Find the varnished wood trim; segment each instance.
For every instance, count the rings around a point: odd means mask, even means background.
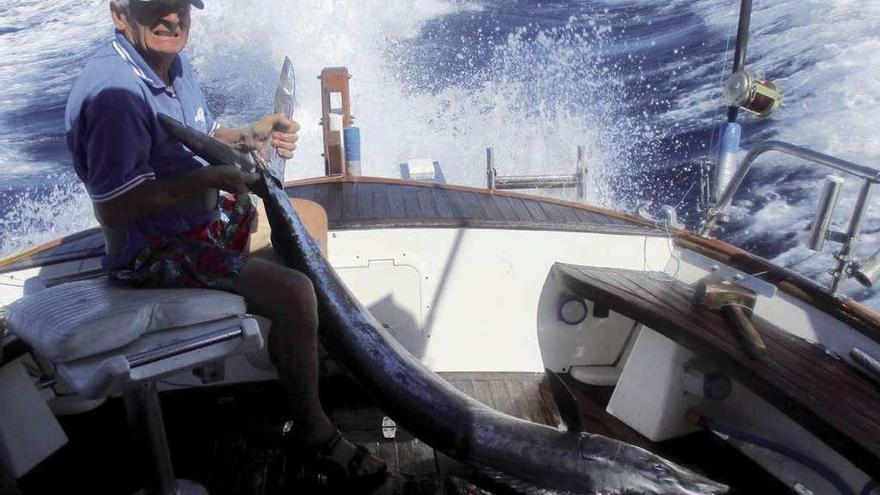
[[[648,231],[638,226],[598,224],[535,222],[511,222],[500,220],[487,220],[462,218],[440,219],[424,219],[390,218],[389,219],[361,220],[338,222],[330,222],[331,230],[403,229],[456,228],[484,229],[522,231],[548,231],[590,233],[614,235],[659,236],[663,232],[655,231]]]
[[[746,273],[762,273],[759,278],[777,286],[780,290],[801,300],[823,311],[874,340],[880,342],[880,314],[848,297],[842,296],[838,297],[830,295],[824,288],[808,278],[793,271],[778,266],[760,257],[717,239],[708,239],[688,231],[679,231],[674,234],[677,245],[734,267]]]
[[[594,213],[607,217],[613,218],[644,227],[651,228],[657,228],[651,222],[616,211],[563,199],[532,195],[503,190],[492,190],[476,187],[425,182],[381,177],[351,176],[334,176],[330,177],[321,177],[285,182],[285,189],[311,185],[353,183],[393,185],[417,187],[432,189],[473,193],[492,196],[523,199],[529,201],[535,201],[543,203],[548,203]]]
[[[325,165],[325,173],[344,173],[345,163],[341,145],[342,141],[341,132],[330,132],[330,117],[331,93],[340,93],[343,113],[343,128],[351,127],[351,110],[349,84],[350,75],[346,67],[329,67],[323,69],[320,76],[321,82],[322,106],[322,119]]]

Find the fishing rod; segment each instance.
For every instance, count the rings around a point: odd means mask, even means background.
[[[739,20],[737,34],[737,40],[734,58],[733,75],[744,70],[749,38],[749,34],[752,6],[752,0],[742,0],[740,8]],[[736,122],[739,112],[739,105],[730,105],[728,108],[728,122]]]
[[[782,94],[773,82],[748,75],[746,71],[746,60],[752,11],[752,0],[741,0],[733,69],[724,86],[724,98],[728,106],[726,122],[721,126],[717,161],[715,165],[715,178],[711,193],[711,200],[707,203],[716,205],[736,173],[739,164],[737,156],[741,149],[742,126],[737,122],[741,109],[760,118],[767,117],[778,109],[782,101]]]

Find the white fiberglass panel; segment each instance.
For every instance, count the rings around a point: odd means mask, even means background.
[[[411,319],[423,322],[422,333],[426,339],[424,349],[410,349],[432,369],[439,372],[474,371],[507,371],[540,372],[545,369],[538,344],[536,325],[539,297],[550,268],[555,262],[643,270],[658,270],[666,266],[670,254],[666,238],[589,233],[474,229],[382,229],[332,232],[329,237],[330,260],[334,267],[362,266],[381,260],[412,267],[420,273],[421,315]],[[364,271],[349,283],[347,269],[339,273],[358,298],[376,298],[375,289],[363,289],[373,284],[380,287],[391,280],[378,274],[374,280],[364,279]],[[389,288],[388,293],[400,293],[403,289]]]
[[[344,266],[338,265],[334,267],[349,289],[357,295],[359,302],[365,306],[405,348],[415,355],[421,356],[427,343],[422,317],[423,298],[421,281],[422,277],[418,267],[411,264],[415,256],[410,255],[410,264],[401,263],[394,259],[369,260],[362,264],[354,266]]]

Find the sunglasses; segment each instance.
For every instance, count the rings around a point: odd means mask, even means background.
[[[173,12],[180,16],[189,15],[191,10],[191,5],[189,1],[161,0],[157,1],[153,0],[148,2],[138,1],[134,1],[130,2],[130,9],[134,15],[141,17],[150,19],[163,17],[168,14]]]

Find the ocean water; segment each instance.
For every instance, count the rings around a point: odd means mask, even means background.
[[[518,0],[449,1],[445,0],[209,0],[206,10],[196,12],[189,50],[214,113],[231,125],[243,125],[267,112],[283,55],[292,57],[298,78],[297,119],[304,125],[296,158],[288,164],[288,179],[321,175],[318,73],[325,66],[347,66],[352,73],[353,110],[362,134],[363,173],[397,177],[400,163],[411,157],[439,160],[450,183],[483,185],[485,148],[493,146],[500,174],[573,172],[577,144],[586,146],[590,203],[630,212],[639,199],[675,206],[692,228],[697,220],[697,163],[711,154],[717,128],[724,118],[720,87],[730,70],[739,5],[737,0],[591,0],[546,2]],[[63,135],[63,109],[68,90],[86,58],[112,35],[107,0],[7,0],[0,5],[0,255],[94,225],[90,203],[71,170]],[[752,73],[773,79],[786,93],[785,107],[769,120],[742,117],[746,146],[767,138],[781,139],[880,169],[880,141],[875,130],[880,106],[880,3],[849,0],[756,0],[747,66]],[[826,283],[832,248],[814,255],[803,247],[825,172],[777,154],[762,159],[737,197],[732,218],[720,237]],[[880,198],[872,201],[859,254],[869,255],[880,248]],[[855,200],[857,184],[850,179],[834,221],[841,229]],[[880,309],[880,297],[849,282],[847,293]]]

